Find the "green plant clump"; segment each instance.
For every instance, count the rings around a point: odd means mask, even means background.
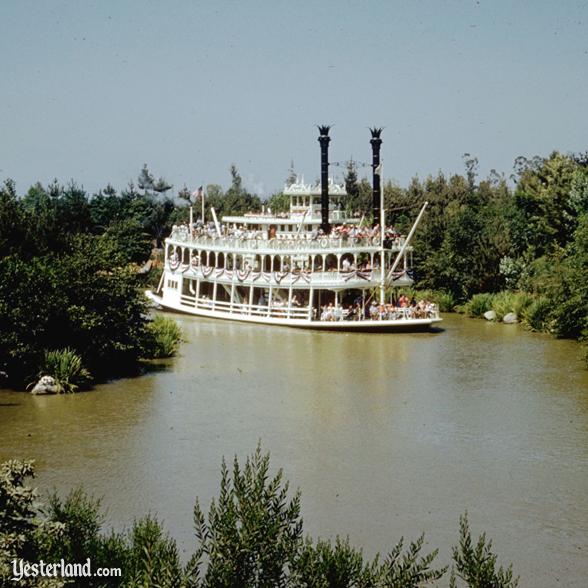
[[[82,364],[82,358],[73,350],[69,348],[59,350],[45,351],[43,366],[40,375],[48,375],[54,378],[58,389],[60,393],[73,393],[81,386],[88,384],[91,380],[91,374]]]
[[[526,309],[532,304],[534,300],[532,296],[524,292],[514,292],[504,291],[494,295],[492,302],[492,308],[496,313],[496,320],[500,321],[509,313],[515,313],[521,320],[525,315]]]
[[[477,318],[483,318],[484,313],[492,309],[493,295],[489,293],[479,293],[481,294],[476,294],[460,308],[467,316]]]
[[[174,355],[177,351],[182,339],[182,330],[173,319],[158,314],[154,318],[147,326],[147,330],[149,337],[149,346],[145,356],[154,359],[168,358]]]

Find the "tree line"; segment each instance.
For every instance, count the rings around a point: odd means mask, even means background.
[[[550,332],[557,336],[587,341],[588,330],[588,154],[563,154],[555,152],[546,157],[517,158],[510,179],[493,171],[484,179],[478,178],[478,160],[468,154],[464,155],[465,173],[448,176],[442,173],[421,179],[414,177],[406,189],[387,181],[383,189],[387,220],[401,232],[407,232],[419,208],[428,200],[429,206],[414,239],[415,287],[437,291],[438,296],[450,301],[444,305],[477,316],[494,305],[499,309],[511,307],[519,311],[525,324],[534,329]],[[346,176],[348,198],[341,204],[347,209],[369,211],[371,204],[371,189],[366,179],[358,180],[354,165],[349,165]]]

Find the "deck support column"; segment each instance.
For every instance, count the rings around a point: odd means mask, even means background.
[[[211,310],[215,310],[217,294],[217,281],[215,276],[215,279],[213,283],[213,288],[212,305]]]
[[[270,282],[269,291],[267,316],[271,316],[272,301],[273,295],[273,287]],[[273,264],[273,256],[272,258],[272,266]]]

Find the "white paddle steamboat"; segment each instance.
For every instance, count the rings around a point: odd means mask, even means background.
[[[213,223],[192,223],[192,211],[189,225],[175,226],[165,242],[164,268],[157,292],[146,292],[152,301],[167,309],[204,317],[303,328],[352,331],[407,331],[424,330],[441,321],[437,306],[429,301],[412,301],[395,295],[395,288],[412,285],[410,274],[412,251],[411,240],[426,208],[426,202],[407,236],[398,235],[390,228],[382,230],[379,223],[384,217],[380,188],[379,139],[381,129],[372,129],[374,184],[374,224],[365,228],[360,218],[346,216],[337,205],[345,194],[345,189],[328,178],[328,127],[319,127],[322,158],[321,182],[313,186],[298,180],[283,191],[290,197],[290,213],[281,215],[265,212],[223,217],[220,223],[212,209]]]

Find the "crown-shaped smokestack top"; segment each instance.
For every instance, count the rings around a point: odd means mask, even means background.
[[[326,235],[330,232],[329,215],[328,172],[329,163],[328,160],[328,149],[330,141],[330,137],[328,136],[331,126],[329,125],[317,125],[320,135],[318,139],[321,151],[321,228]]]
[[[383,130],[383,127],[371,127],[370,130],[371,134],[373,139],[380,139],[380,136]]]
[[[379,225],[381,221],[380,216],[381,182],[380,149],[382,141],[381,137],[380,137],[384,127],[374,127],[376,126],[370,128],[371,135],[372,137],[370,141],[372,148],[373,189],[372,209],[373,213],[373,226]]]

